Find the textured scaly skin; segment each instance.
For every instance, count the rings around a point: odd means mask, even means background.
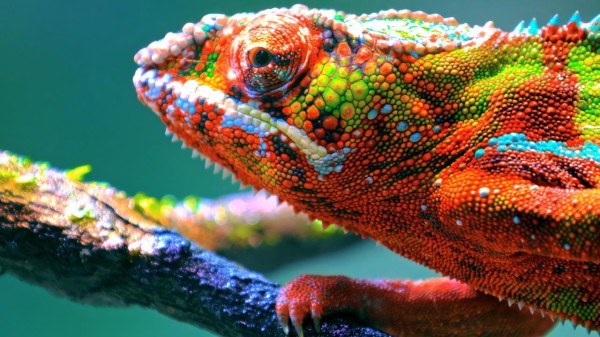
[[[194,150],[232,172],[242,182],[272,193],[309,215],[379,241],[390,249],[456,280],[440,279],[421,282],[352,280],[344,277],[301,276],[284,288],[278,300],[277,314],[286,331],[289,317],[300,335],[303,317],[310,313],[317,324],[323,314],[350,310],[377,327],[398,336],[540,336],[553,325],[544,315],[569,319],[592,330],[600,329],[600,150],[600,39],[598,18],[583,24],[578,13],[564,26],[553,20],[540,29],[535,21],[510,33],[495,29],[491,23],[483,27],[459,25],[454,20],[419,12],[391,11],[359,16],[295,6],[291,9],[271,9],[256,14],[210,15],[141,50],[135,57],[140,67],[133,78],[140,100],[156,112],[169,129]]]

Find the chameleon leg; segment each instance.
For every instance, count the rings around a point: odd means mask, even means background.
[[[524,337],[543,336],[553,325],[552,321],[537,314],[533,316],[528,310],[520,311],[516,306],[510,307],[496,298],[474,290],[467,285],[458,281],[444,278],[436,278],[423,281],[389,280],[361,280],[340,276],[302,275],[284,287],[278,296],[276,308],[279,321],[287,333],[290,319],[299,336],[303,336],[302,323],[306,316],[310,315],[318,329],[322,316],[334,313],[351,313],[375,327],[395,336],[409,337],[426,336],[448,337],[477,336],[498,337],[503,336]]]
[[[590,329],[597,329],[600,325],[600,293],[597,281],[600,270],[600,250],[598,250],[600,218],[600,167],[594,162],[578,158],[569,158],[539,151],[496,151],[489,147],[483,156],[465,165],[457,165],[442,172],[433,186],[428,211],[435,215],[431,222],[445,238],[462,244],[464,250],[456,259],[450,260],[440,257],[434,264],[435,269],[464,281],[475,288],[497,296],[530,305],[532,309],[539,309],[563,319],[567,318]]]
[[[565,260],[599,263],[600,251],[596,248],[600,238],[598,228],[600,220],[600,167],[594,161],[559,156],[545,153],[509,151],[500,152],[489,149],[482,158],[461,167],[460,163],[442,172],[430,198],[432,210],[445,226],[446,233],[464,239],[467,244],[472,243],[477,250],[484,246],[496,253],[512,254],[521,252]]]

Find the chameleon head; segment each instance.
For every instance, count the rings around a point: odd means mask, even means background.
[[[240,14],[230,17],[222,15],[207,15],[198,23],[185,25],[181,32],[167,34],[164,39],[154,42],[136,54],[135,60],[140,66],[134,77],[134,83],[140,100],[158,114],[168,130],[201,155],[231,171],[238,178],[254,187],[271,189],[291,182],[307,172],[301,172],[300,167],[308,167],[308,161],[314,161],[326,155],[328,150],[309,137],[304,130],[288,123],[284,110],[288,110],[294,95],[306,84],[307,73],[314,65],[322,44],[320,27],[311,23],[305,7],[297,6],[290,10],[253,14]]]
[[[473,29],[465,25],[458,25],[454,19],[419,12],[391,11],[360,16],[347,15],[331,10],[316,10],[294,5],[291,9],[273,9],[254,14],[248,13],[231,16],[207,15],[199,22],[186,24],[181,32],[169,34],[136,53],[135,60],[140,66],[134,77],[134,83],[140,100],[157,113],[169,129],[189,147],[229,170],[246,184],[265,189],[325,220],[323,212],[335,212],[338,220],[345,215],[343,203],[359,202],[355,196],[367,191],[376,195],[399,179],[389,178],[400,173],[412,152],[421,152],[439,131],[433,105],[428,103],[419,83],[414,79],[424,65],[416,63],[419,56],[448,51],[486,39],[493,29],[484,27]],[[433,87],[439,101],[449,92],[451,85]]]

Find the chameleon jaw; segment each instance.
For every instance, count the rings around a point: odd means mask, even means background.
[[[291,141],[291,145],[296,147],[305,154],[309,162],[321,160],[328,155],[327,150],[308,137],[305,132],[281,119],[275,119],[268,114],[254,107],[259,104],[252,101],[245,103],[214,89],[207,85],[198,83],[195,79],[189,79],[184,82],[174,79],[170,73],[142,67],[136,71],[133,81],[140,100],[157,114],[173,121],[174,114],[181,113],[190,117],[193,113],[191,109],[198,106],[214,106],[210,112],[214,112],[220,115],[221,119],[217,118],[220,132],[224,128],[230,128],[237,127],[249,133],[262,137],[272,136],[278,132],[284,137]],[[164,98],[170,96],[169,103],[161,105]]]

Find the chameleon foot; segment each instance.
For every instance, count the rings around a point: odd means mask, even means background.
[[[285,333],[289,335],[289,327],[288,323],[290,320],[299,337],[304,337],[302,325],[304,319],[309,313],[317,332],[321,331],[321,319],[326,309],[329,311],[336,311],[329,307],[325,308],[322,304],[332,300],[332,296],[336,291],[336,286],[342,285],[332,280],[327,280],[323,277],[317,277],[310,275],[302,275],[283,287],[278,296],[276,306],[277,318]]]
[[[337,313],[351,313],[372,326],[395,336],[409,337],[424,336],[456,337],[467,336],[478,336],[499,337],[503,336],[526,337],[542,336],[553,327],[552,320],[531,314],[528,310],[513,308],[493,297],[474,290],[466,284],[444,278],[440,278],[421,281],[357,280],[341,276],[328,276],[302,275],[283,287],[278,296],[276,306],[278,320],[287,335],[289,331],[289,320],[300,337],[304,336],[302,325],[304,319],[309,315],[319,332],[321,318],[327,315]]]

